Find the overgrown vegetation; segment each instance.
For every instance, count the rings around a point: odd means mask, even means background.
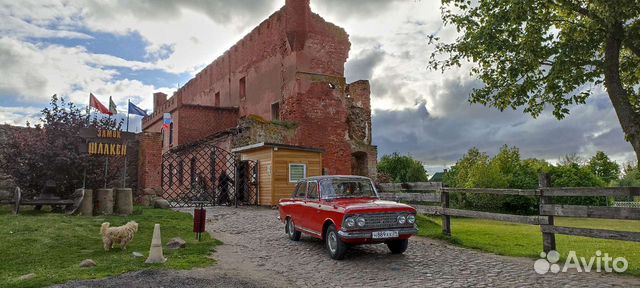
[[[102,186],[104,179],[104,160],[90,157],[85,153],[81,153],[79,148],[85,141],[79,137],[79,129],[90,126],[102,129],[119,129],[122,123],[107,117],[96,117],[90,118],[90,114],[85,113],[73,103],[53,95],[49,107],[44,108],[41,112],[41,123],[32,126],[31,123],[27,123],[27,128],[14,130],[8,138],[8,142],[0,150],[3,161],[0,165],[0,170],[8,173],[27,194],[34,194],[39,192],[47,180],[52,180],[56,182],[60,196],[65,196],[71,193],[77,188],[82,187],[83,171],[87,171],[86,179],[88,188]],[[121,167],[123,159],[111,158],[109,173],[106,182],[110,182],[118,177],[116,167]]]
[[[618,165],[609,159],[605,152],[599,152],[587,162],[583,161],[577,157],[569,155],[555,166],[543,160],[537,159],[521,159],[518,148],[504,145],[496,156],[492,157],[476,148],[471,149],[444,175],[444,184],[450,187],[467,188],[495,188],[534,189],[538,188],[538,177],[540,173],[548,173],[551,177],[551,184],[555,187],[604,187],[610,184],[614,184],[620,173]],[[451,195],[451,203],[452,207],[484,211],[524,214],[537,214],[539,202],[536,197],[491,195],[483,194],[464,194],[456,193]],[[555,201],[559,204],[590,205],[607,205],[609,200],[605,197],[558,197]],[[629,167],[630,172],[635,170]]]
[[[428,181],[428,175],[422,163],[408,155],[401,155],[396,152],[392,154],[383,156],[378,163],[377,167],[378,173],[378,181],[382,183],[387,183],[391,182],[395,183],[416,182],[423,182]]]
[[[480,250],[501,255],[523,257],[539,259],[539,255],[542,250],[542,238],[539,226],[502,222],[489,220],[466,218],[452,218],[452,237],[447,237],[442,234],[441,217],[430,217],[419,215],[417,219],[419,230],[419,235],[431,238],[442,239],[456,245]],[[588,259],[595,255],[598,250],[614,257],[625,257],[629,264],[627,273],[640,277],[640,243],[561,235],[556,235],[557,247],[564,260],[569,251],[576,251],[577,257],[584,257]],[[614,230],[640,232],[640,227],[635,220],[615,220],[555,217],[556,224],[561,226],[602,229],[604,227]]]
[[[188,214],[170,210],[152,209],[136,207],[133,215],[127,216],[88,217],[68,216],[62,214],[33,211],[24,211],[19,215],[11,215],[9,207],[0,206],[0,249],[1,253],[0,270],[0,287],[40,287],[74,280],[102,278],[142,269],[187,269],[210,265],[214,262],[209,256],[213,248],[220,243],[205,233],[201,242],[196,241],[192,230],[192,217]],[[139,230],[125,252],[117,248],[105,253],[102,247],[102,241],[99,232],[101,223],[107,221],[116,227],[132,220],[139,222]],[[166,263],[158,265],[144,264],[150,246],[154,223],[160,223],[163,243],[174,237],[180,237],[188,242],[185,249],[175,250],[164,249],[164,255],[169,259]],[[86,258],[96,260],[97,266],[92,268],[80,268],[79,263]],[[17,277],[31,273],[37,274],[34,279],[19,281]],[[132,257],[132,251],[141,252],[146,257],[138,258]]]

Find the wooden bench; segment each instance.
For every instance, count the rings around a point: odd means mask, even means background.
[[[84,189],[77,189],[72,195],[72,199],[64,199],[48,194],[43,194],[33,199],[24,199],[20,188],[16,187],[13,195],[13,199],[0,200],[0,204],[8,204],[14,206],[13,213],[18,214],[20,210],[20,206],[35,206],[35,210],[40,210],[43,206],[48,205],[53,208],[59,206],[64,206],[66,214],[74,214],[79,208],[84,197]]]

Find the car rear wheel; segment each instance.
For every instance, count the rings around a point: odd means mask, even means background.
[[[345,254],[348,247],[340,238],[335,227],[332,223],[327,229],[325,236],[326,247],[328,251],[331,258],[335,260],[342,260]]]
[[[285,231],[290,239],[294,241],[299,241],[299,240],[301,236],[301,232],[295,230],[295,226],[293,221],[291,217],[287,218],[287,222],[285,226]]]
[[[393,240],[386,243],[388,247],[392,254],[401,254],[405,252],[407,250],[408,246],[408,239],[403,239],[405,240]]]

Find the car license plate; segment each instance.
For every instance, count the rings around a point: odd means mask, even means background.
[[[372,237],[373,239],[392,238],[399,237],[399,232],[397,231],[374,231],[376,232],[372,232]]]

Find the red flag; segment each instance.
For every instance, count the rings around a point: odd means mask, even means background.
[[[90,107],[96,108],[100,113],[108,115],[112,115],[112,114],[108,108],[106,107],[101,103],[98,100],[91,92],[90,94]]]

